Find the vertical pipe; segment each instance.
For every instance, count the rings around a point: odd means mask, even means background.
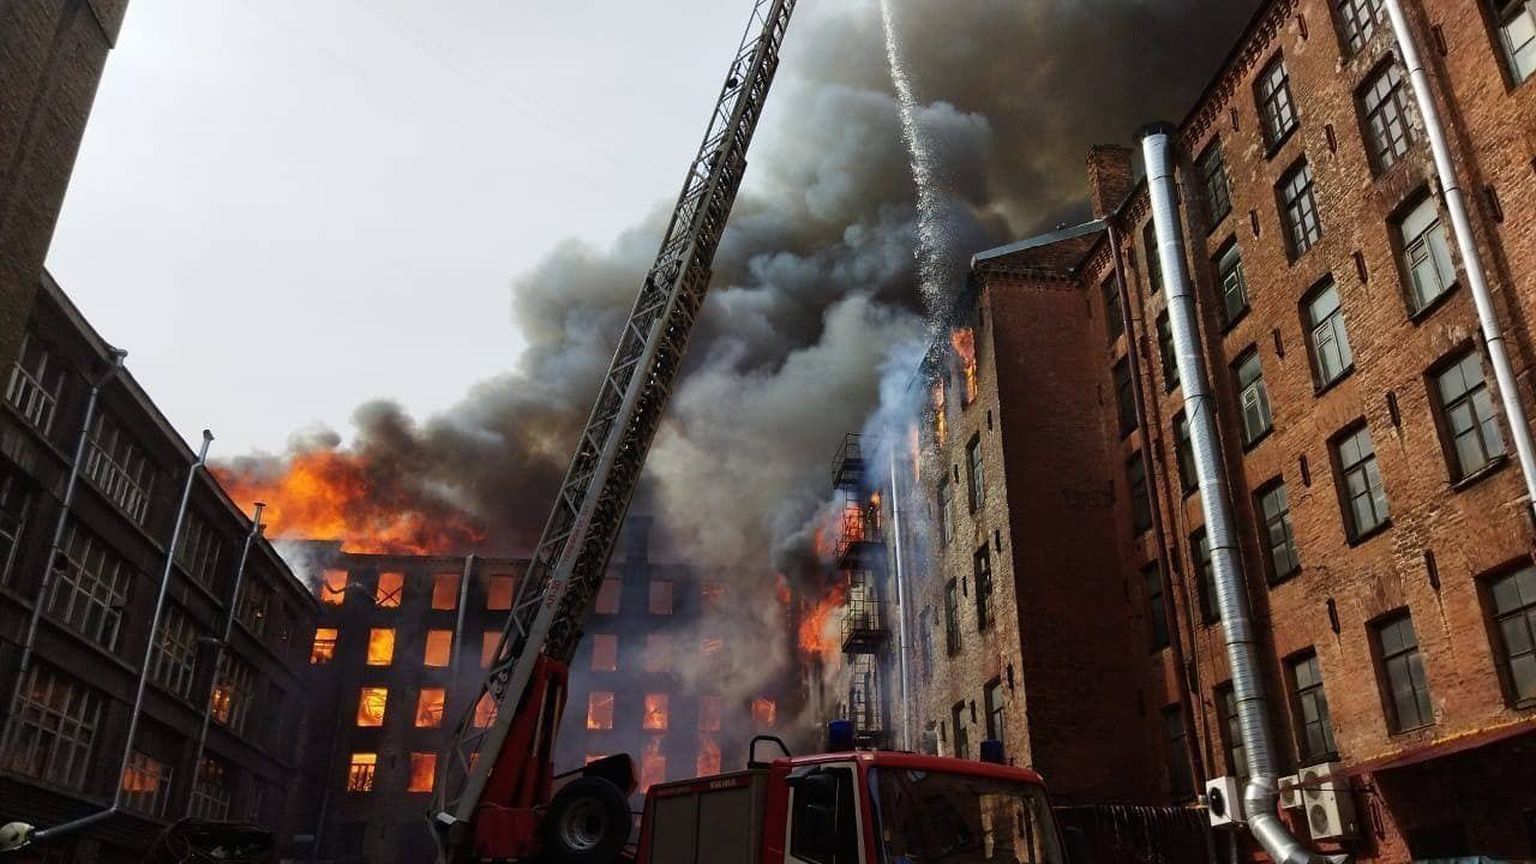
[[[902,750],[912,751],[912,708],[910,702],[910,684],[908,654],[908,610],[905,595],[900,514],[900,498],[896,457],[896,447],[890,447],[889,466],[891,489],[891,505],[898,617],[898,648],[897,652],[900,684],[900,703],[902,707]]]
[[[109,357],[111,364],[107,371],[92,383],[58,515],[55,524],[49,549],[44,562],[38,590],[33,604],[14,683],[8,704],[8,716],[14,716],[24,680],[32,659],[43,608],[47,601],[53,578],[54,562],[61,550],[64,535],[96,412],[100,393],[123,369],[126,352],[120,349],[110,349]]]
[[[229,642],[238,611],[238,606],[249,554],[254,541],[262,530],[261,518],[266,504],[258,502],[255,506],[252,524],[245,538],[236,571],[222,635],[216,644],[214,656],[214,676],[210,683],[203,713],[200,732],[192,763],[195,779],[205,748],[210,729],[214,695],[217,687],[217,672],[223,653]],[[191,816],[192,799],[189,795],[185,816]]]
[[[456,617],[450,656],[450,680],[456,686],[460,660],[464,647],[462,636],[465,624],[468,589],[476,558],[475,554],[469,554],[465,558],[459,589]]]
[[[1508,425],[1515,445],[1527,494],[1527,516],[1536,505],[1536,450],[1512,365],[1508,355],[1501,323],[1495,310],[1461,186],[1426,72],[1400,0],[1385,0],[1396,42],[1414,92],[1467,278]]]
[[[1201,501],[1211,548],[1214,575],[1241,730],[1250,777],[1244,793],[1243,810],[1254,837],[1277,864],[1312,864],[1320,860],[1296,839],[1278,815],[1277,763],[1267,695],[1262,676],[1262,646],[1252,616],[1238,549],[1238,537],[1215,420],[1216,407],[1203,360],[1193,292],[1185,267],[1181,225],[1176,201],[1172,136],[1177,130],[1171,124],[1159,123],[1143,128],[1140,136],[1174,344],[1188,420]]]

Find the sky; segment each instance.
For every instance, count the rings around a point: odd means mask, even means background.
[[[566,237],[602,246],[675,195],[744,24],[749,3],[691,0],[647,4],[576,0],[537,4],[523,0],[132,0],[118,46],[110,55],[48,261],[50,270],[105,338],[129,351],[129,366],[188,440],[206,426],[218,436],[214,455],[281,449],[294,430],[321,425],[345,432],[354,405],[384,396],[423,416],[458,402],[471,384],[510,367],[522,346],[511,312],[511,283]]]

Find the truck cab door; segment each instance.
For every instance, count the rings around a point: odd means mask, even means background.
[[[861,811],[853,766],[819,765],[797,770],[789,776],[790,793],[786,863],[791,864],[863,864],[863,825],[868,816]]]

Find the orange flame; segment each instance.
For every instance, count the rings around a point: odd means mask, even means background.
[[[757,728],[762,729],[772,728],[776,721],[776,701],[768,698],[756,698],[753,704],[753,718]]]
[[[345,551],[359,553],[430,554],[452,553],[483,542],[484,532],[464,513],[431,512],[400,494],[384,495],[370,483],[367,460],[362,456],[334,450],[314,450],[293,456],[280,476],[266,476],[258,469],[245,470],[231,465],[213,466],[211,470],[238,506],[249,512],[259,500],[267,505],[263,516],[269,539],[341,540]]]
[[[407,792],[431,792],[434,786],[436,766],[436,753],[410,753],[410,773],[407,788]]]
[[[920,484],[922,479],[921,462],[921,450],[919,430],[915,423],[909,426],[907,437],[907,444],[912,467],[914,484]]]
[[[787,606],[792,601],[792,592],[789,585],[787,577],[782,573],[777,573],[776,578],[777,582],[776,587],[776,596],[779,603]]]
[[[701,735],[695,770],[697,776],[703,777],[719,773],[721,768],[721,751],[719,746],[712,736],[706,735]]]
[[[961,362],[965,385],[963,405],[968,405],[976,400],[978,387],[977,374],[977,366],[974,329],[968,328],[959,328],[951,332],[951,343],[957,356]]]
[[[934,413],[934,436],[936,444],[941,446],[945,444],[947,437],[947,421],[945,382],[941,380],[934,383],[932,395],[932,405]]]
[[[819,656],[828,660],[842,649],[837,640],[830,630],[836,619],[833,613],[844,605],[848,594],[848,585],[844,580],[831,585],[831,590],[818,601],[803,608],[799,626],[798,641],[802,653],[807,656]]]
[[[652,736],[647,744],[641,758],[641,768],[639,782],[639,788],[642,793],[648,790],[653,784],[665,782],[666,778],[666,756],[662,748],[662,739],[658,736]]]

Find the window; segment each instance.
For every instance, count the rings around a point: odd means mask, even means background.
[[[727,586],[720,582],[708,582],[701,586],[700,593],[702,606],[705,611],[720,611],[724,606],[727,594]]]
[[[187,574],[204,587],[211,587],[220,555],[219,539],[207,522],[199,514],[188,511],[182,531],[178,538],[175,561]]]
[[[764,730],[773,728],[775,724],[777,707],[775,700],[767,698],[759,697],[752,701],[752,718],[755,730]]]
[[[603,581],[598,592],[594,610],[596,614],[609,615],[614,615],[619,613],[621,606],[622,582],[619,578],[611,577],[606,577]]]
[[[1249,349],[1233,366],[1238,390],[1239,403],[1242,413],[1243,444],[1250,446],[1256,443],[1272,429],[1272,414],[1259,356],[1256,349]]]
[[[1336,285],[1330,279],[1311,294],[1304,304],[1305,323],[1309,333],[1308,342],[1312,361],[1314,380],[1318,388],[1323,388],[1342,378],[1354,365]]]
[[[1298,120],[1289,87],[1289,77],[1283,58],[1278,56],[1259,74],[1256,85],[1256,95],[1264,132],[1266,144],[1272,148],[1276,146],[1296,128]]]
[[[711,735],[700,735],[696,761],[695,774],[700,777],[709,776],[720,773],[722,764],[721,751],[719,745]]]
[[[1292,710],[1295,720],[1299,759],[1303,764],[1310,764],[1328,760],[1335,756],[1336,749],[1329,711],[1317,656],[1311,651],[1287,662],[1288,675],[1292,689]]]
[[[1133,530],[1138,534],[1148,531],[1152,524],[1151,503],[1147,481],[1145,463],[1143,455],[1139,452],[1128,461],[1126,466],[1130,495],[1130,503],[1132,510]]]
[[[983,545],[974,553],[973,568],[978,624],[978,631],[984,631],[992,624],[994,619],[993,602],[994,585],[988,545]]]
[[[144,523],[151,494],[153,475],[153,468],[142,451],[119,427],[107,413],[99,412],[93,422],[89,447],[83,473],[94,481],[104,495],[121,508],[132,519],[140,525]]]
[[[1234,687],[1229,683],[1216,688],[1215,699],[1225,752],[1227,774],[1241,778],[1247,778],[1249,773]]]
[[[984,701],[986,721],[986,739],[1004,742],[1004,705],[1001,680],[995,678],[984,687]]]
[[[673,611],[673,583],[665,580],[652,579],[649,584],[648,593],[648,610],[651,615],[671,615]]]
[[[698,727],[701,732],[717,732],[721,730],[724,698],[716,694],[704,694],[698,698],[698,710],[699,714]]]
[[[1180,380],[1176,354],[1169,315],[1165,312],[1157,317],[1156,324],[1162,371],[1166,390],[1170,392],[1179,386]]]
[[[377,608],[398,608],[401,604],[404,587],[404,573],[387,571],[378,574],[374,603]]]
[[[220,654],[215,673],[211,702],[213,719],[238,733],[243,732],[250,708],[256,698],[256,672],[250,665],[226,652]]]
[[[1409,122],[1413,112],[1399,66],[1392,62],[1368,80],[1357,96],[1366,128],[1366,138],[1374,166],[1379,172],[1389,168],[1401,157],[1407,153],[1412,139]]]
[[[1268,551],[1267,562],[1271,581],[1278,581],[1296,572],[1300,566],[1289,509],[1287,488],[1283,480],[1277,479],[1258,492],[1258,507],[1264,526],[1264,548]]]
[[[1433,196],[1425,196],[1400,222],[1398,227],[1402,248],[1401,263],[1407,273],[1409,284],[1409,304],[1414,315],[1423,311],[1452,287],[1456,279],[1456,271],[1450,255],[1446,231],[1441,222]]]
[[[610,691],[594,691],[588,694],[588,713],[586,726],[590,730],[609,730],[613,729],[614,705],[614,694]]]
[[[493,630],[487,630],[482,632],[482,648],[480,662],[480,668],[489,668],[493,661],[500,643],[501,631]]]
[[[1479,471],[1504,454],[1505,447],[1481,364],[1480,353],[1469,351],[1434,376],[1441,417],[1448,446],[1448,456],[1453,477],[1461,479]]]
[[[189,814],[197,818],[215,821],[223,821],[229,817],[232,796],[227,770],[223,764],[211,758],[204,758],[198,766],[194,783],[189,802]]]
[[[169,691],[184,698],[190,697],[192,687],[197,645],[196,630],[191,620],[178,607],[167,605],[164,618],[160,623],[155,651],[150,659],[150,677]]]
[[[263,580],[252,574],[242,582],[240,595],[237,605],[237,619],[254,635],[258,637],[263,636],[268,616],[268,609],[272,596],[272,590]]]
[[[1163,277],[1160,261],[1160,252],[1154,222],[1149,220],[1143,230],[1143,246],[1145,253],[1145,268],[1149,294],[1157,294],[1163,286]]]
[[[8,770],[71,789],[83,790],[92,754],[100,713],[101,695],[78,682],[39,664],[31,667],[17,697],[15,713],[7,720],[4,745],[0,752],[0,763]]]
[[[1384,489],[1368,427],[1361,425],[1336,440],[1334,450],[1340,478],[1340,491],[1348,535],[1352,541],[1369,534],[1384,525],[1389,517],[1389,504]]]
[[[941,545],[946,546],[953,541],[955,533],[954,488],[947,474],[939,480],[938,492],[941,523]]]
[[[1229,326],[1238,320],[1249,307],[1245,273],[1240,248],[1235,242],[1231,242],[1223,250],[1215,263],[1222,295],[1222,306],[1223,324]]]
[[[136,750],[130,758],[122,779],[123,799],[124,806],[133,811],[156,818],[165,817],[171,793],[172,773],[171,765]]]
[[[7,387],[6,399],[14,407],[37,429],[45,436],[49,434],[64,381],[65,369],[56,359],[49,355],[40,342],[30,334],[24,334],[21,348]]]
[[[1315,245],[1323,234],[1314,194],[1314,182],[1309,163],[1303,160],[1284,175],[1279,186],[1279,195],[1282,205],[1282,215],[1287,232],[1288,251],[1293,259],[1299,257]]]
[[[597,634],[592,637],[591,669],[595,671],[617,671],[618,665],[617,656],[618,637],[613,634]]]
[[[1190,428],[1187,415],[1181,411],[1174,419],[1175,443],[1177,467],[1182,491],[1187,495],[1198,490],[1198,478],[1195,462]]]
[[[318,586],[319,599],[326,605],[342,605],[345,599],[345,592],[349,581],[347,571],[336,569],[324,570]]]
[[[1199,577],[1197,585],[1198,597],[1203,623],[1210,625],[1220,620],[1221,616],[1217,593],[1213,560],[1209,539],[1206,529],[1202,527],[1190,536],[1192,555]]]
[[[413,724],[417,728],[440,728],[445,708],[446,692],[444,688],[425,687],[419,691],[417,704]]]
[[[984,469],[980,437],[978,432],[967,445],[968,487],[970,512],[974,513],[981,509],[986,496]]]
[[[350,759],[346,784],[346,791],[357,793],[372,791],[377,763],[377,754],[371,753],[353,753]]]
[[[429,793],[433,791],[435,778],[436,764],[436,753],[412,752],[410,756],[410,773],[407,788],[407,793]]]
[[[367,666],[387,666],[392,664],[395,644],[395,630],[391,628],[371,628],[369,634],[366,659]]]
[[[1169,773],[1171,795],[1177,799],[1183,799],[1194,795],[1193,777],[1188,758],[1185,727],[1182,708],[1177,703],[1165,707],[1160,711],[1166,748],[1167,765]]]
[[[497,720],[499,704],[490,692],[484,692],[476,702],[472,722],[474,728],[488,728]],[[610,712],[611,710],[611,697],[610,699]]]
[[[356,721],[356,725],[360,727],[382,727],[386,713],[388,697],[388,688],[382,687],[361,687],[360,691]]]
[[[339,632],[333,628],[318,628],[315,632],[310,659],[311,665],[322,665],[334,659]]]
[[[1388,724],[1391,732],[1397,733],[1434,724],[1434,719],[1430,693],[1411,615],[1403,612],[1375,625],[1384,696],[1388,711]]]
[[[1135,405],[1134,383],[1130,371],[1128,357],[1121,357],[1113,367],[1113,377],[1120,433],[1121,437],[1127,436],[1137,428],[1137,419]]]
[[[433,576],[433,584],[431,600],[431,609],[436,610],[450,611],[457,608],[461,577],[460,573],[438,573]]]
[[[1167,610],[1162,575],[1158,566],[1154,564],[1143,571],[1143,580],[1147,599],[1151,646],[1152,651],[1160,651],[1170,644]]]
[[[790,860],[808,862],[812,864],[851,864],[859,859],[857,809],[853,772],[846,768],[830,768],[823,771],[824,782],[798,787],[794,792],[790,816]]]
[[[963,700],[954,704],[951,708],[951,716],[954,733],[954,754],[956,758],[965,759],[970,758],[970,753],[967,726],[965,720],[966,705]]]
[[[958,653],[961,647],[961,637],[958,616],[958,586],[956,580],[952,579],[945,584],[945,628],[947,653],[952,656]]]
[[[1516,83],[1522,82],[1536,72],[1536,6],[1529,0],[1491,0],[1492,9],[1499,32],[1499,37],[1508,62],[1510,73]]]
[[[1231,211],[1230,187],[1224,163],[1223,151],[1219,140],[1213,140],[1205,149],[1196,160],[1196,167],[1200,178],[1206,212],[1211,226],[1216,226]]]
[[[516,581],[513,575],[490,575],[486,583],[486,610],[491,611],[509,611],[512,607]]]
[[[1106,326],[1109,339],[1112,343],[1124,333],[1124,320],[1119,298],[1119,294],[1116,281],[1112,278],[1102,283],[1101,288],[1105,309]]]
[[[1536,702],[1536,567],[1527,566],[1516,572],[1492,580],[1489,585],[1492,612],[1499,635],[1503,671],[1511,700],[1515,705],[1524,706]]]
[[[427,668],[443,668],[452,664],[453,631],[446,629],[434,629],[427,632],[426,637],[423,663]]]
[[[1376,31],[1377,26],[1386,22],[1386,13],[1382,0],[1339,0],[1338,5],[1339,22],[1349,53],[1356,53],[1369,41]]]
[[[132,575],[126,563],[93,534],[79,524],[70,522],[60,554],[56,554],[52,563],[54,571],[48,607],[49,615],[109,651],[116,650],[123,610],[128,602],[128,590]]]
[[[16,550],[30,508],[31,496],[14,475],[6,471],[0,471],[0,582],[8,581]]]
[[[665,731],[668,727],[669,701],[669,695],[665,693],[647,693],[644,698],[644,710],[642,718],[642,728],[651,731]]]
[[[653,785],[665,782],[667,763],[666,755],[660,746],[646,748],[641,757],[639,784],[639,791],[643,794]],[[659,740],[654,743],[659,745]]]
[[[673,646],[671,634],[661,633],[647,633],[643,659],[643,669],[649,673],[665,673],[672,669]]]

